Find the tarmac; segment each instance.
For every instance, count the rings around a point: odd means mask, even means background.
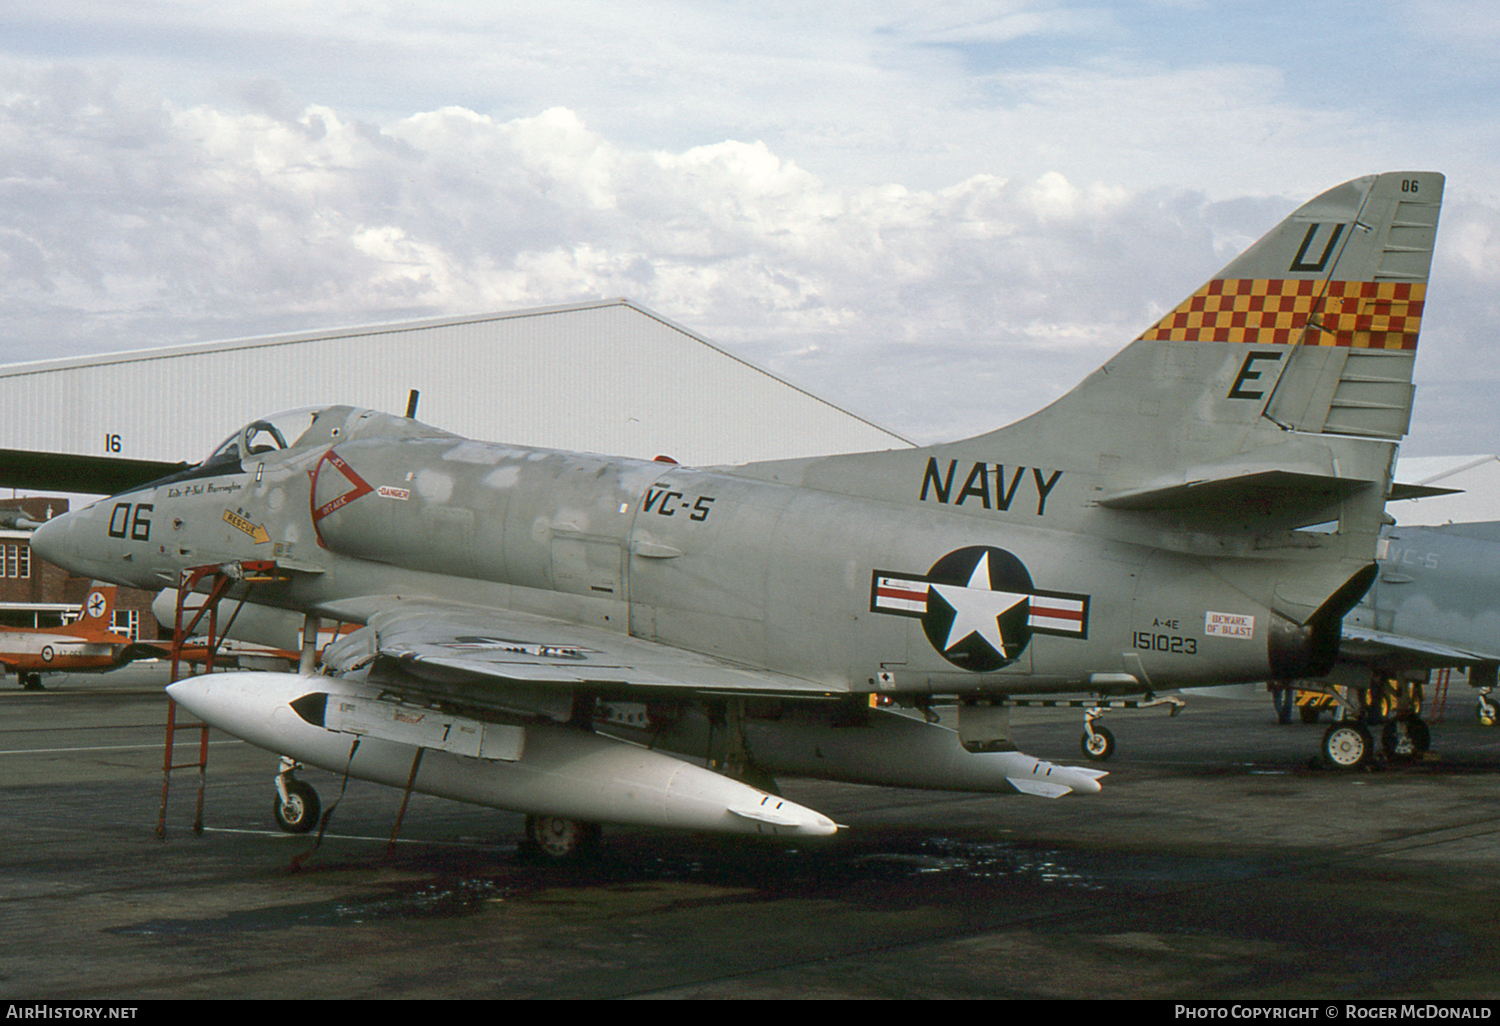
[[[1277,725],[1270,700],[1188,696],[1184,713],[1116,712],[1105,717],[1119,743],[1101,794],[1057,799],[895,790],[785,778],[782,793],[848,826],[822,844],[605,827],[603,854],[580,864],[548,864],[520,853],[521,815],[413,795],[397,843],[390,843],[400,792],[315,771],[301,774],[335,810],[322,842],[277,832],[270,814],[277,757],[216,733],[211,739],[202,834],[193,832],[197,771],[173,773],[164,839],[155,835],[162,796],[164,667],[142,663],[110,675],[54,675],[41,693],[0,687],[0,999],[65,1001],[200,998],[846,998],[1467,999],[1500,997],[1500,807],[1500,731],[1476,723],[1472,690],[1456,687],[1440,714],[1428,699],[1434,749],[1422,761],[1349,773],[1324,769],[1315,758],[1323,725]],[[1017,711],[1014,737],[1022,751],[1080,765],[1078,712]]]

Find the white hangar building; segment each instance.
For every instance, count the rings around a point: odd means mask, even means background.
[[[908,440],[829,403],[628,300],[614,300],[512,312],[348,328],[0,366],[0,448],[196,462],[244,423],[283,409],[340,403],[404,413],[410,389],[420,391],[417,420],[472,438],[643,458],[667,455],[686,465],[710,465],[910,446]]]

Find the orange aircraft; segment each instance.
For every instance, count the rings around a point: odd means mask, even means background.
[[[0,627],[0,667],[16,674],[21,688],[28,690],[40,690],[42,672],[100,672],[119,667],[141,652],[131,651],[135,644],[128,635],[112,631],[112,617],[116,591],[114,586],[96,584],[87,596],[78,619],[62,626],[33,628]]]

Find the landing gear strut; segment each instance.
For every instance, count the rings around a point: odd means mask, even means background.
[[[1080,740],[1081,752],[1092,761],[1106,761],[1114,754],[1116,745],[1113,734],[1097,720],[1108,709],[1141,709],[1165,707],[1170,717],[1178,715],[1185,705],[1184,699],[1173,696],[1156,696],[1152,692],[1139,699],[1112,699],[1100,698],[1078,699],[1003,699],[996,702],[1007,707],[1032,708],[1083,708],[1085,715],[1084,732]]]

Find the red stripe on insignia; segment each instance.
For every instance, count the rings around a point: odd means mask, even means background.
[[[1068,607],[1048,606],[1040,604],[1037,599],[1033,597],[1031,605],[1031,616],[1043,616],[1050,619],[1072,620],[1081,623],[1084,617],[1081,604]]]

